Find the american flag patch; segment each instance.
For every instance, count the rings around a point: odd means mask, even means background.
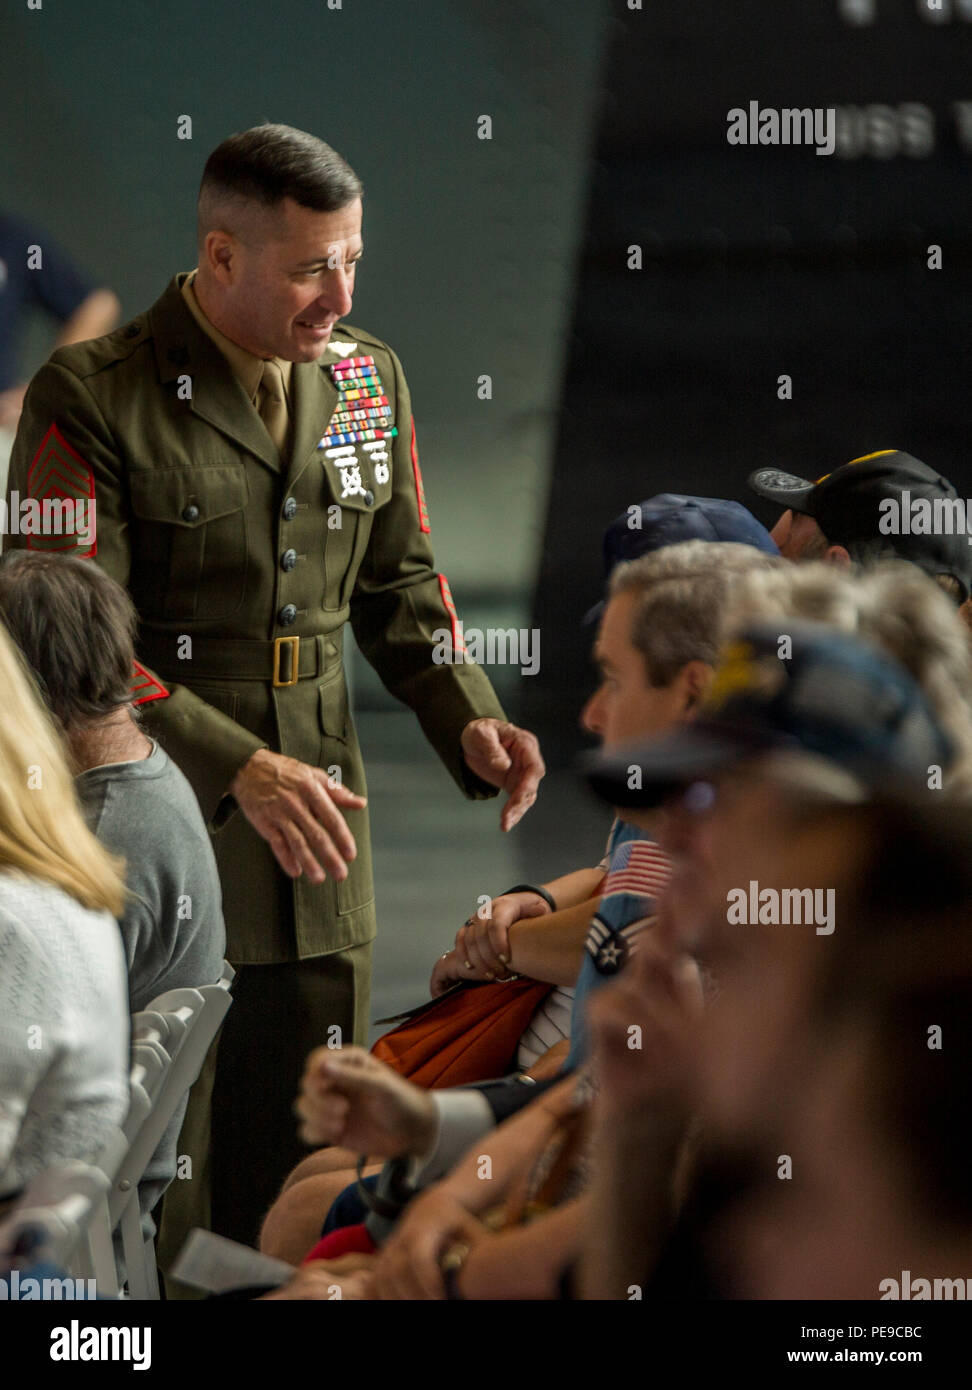
[[[655,898],[664,890],[672,873],[667,854],[655,843],[647,840],[634,840],[622,844],[613,856],[602,896],[602,902],[615,895],[626,894]]]

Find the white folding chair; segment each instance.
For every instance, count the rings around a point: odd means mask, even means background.
[[[150,1009],[131,1015],[131,1038],[133,1043],[145,1039],[159,1041],[172,1057],[181,1046],[188,1029],[189,1022],[192,1017],[192,1009],[184,1007],[165,1014]]]
[[[109,1182],[100,1169],[80,1162],[71,1162],[45,1170],[30,1181],[15,1205],[0,1223],[0,1258],[12,1255],[23,1238],[29,1237],[31,1245],[30,1254],[33,1259],[47,1261],[66,1270],[93,1216],[96,1204],[104,1199]]]
[[[133,1017],[133,1051],[145,1048],[165,1053],[170,1060],[150,1115],[139,1129],[114,1178],[107,1203],[112,1230],[120,1229],[129,1295],[137,1299],[159,1299],[157,1266],[153,1239],[143,1238],[137,1193],[138,1185],[176,1110],[199,1075],[208,1051],[232,1002],[230,988],[235,972],[225,960],[220,981],[193,989],[170,990],[150,1002],[148,1009]]]
[[[137,1050],[130,1073],[130,1104],[123,1126],[113,1128],[96,1163],[105,1178],[105,1191],[95,1202],[92,1216],[83,1234],[71,1266],[72,1272],[87,1278],[95,1278],[100,1294],[117,1297],[121,1292],[112,1239],[115,1224],[112,1220],[109,1205],[110,1191],[133,1143],[149,1118],[158,1099],[170,1061],[162,1048],[147,1045]]]

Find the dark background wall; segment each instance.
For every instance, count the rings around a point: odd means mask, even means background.
[[[578,621],[602,584],[600,533],[613,515],[659,491],[735,497],[771,524],[778,514],[746,493],[745,478],[754,467],[773,464],[813,478],[860,454],[887,447],[905,448],[945,472],[965,496],[972,495],[968,389],[972,271],[972,133],[961,139],[958,102],[972,103],[972,6],[947,4],[939,17],[914,0],[878,0],[872,24],[848,23],[871,12],[867,3],[696,0],[690,5],[654,0],[640,12],[614,5],[552,481],[547,536],[533,615],[546,640],[541,675],[522,684],[521,714],[541,730],[549,761],[563,767],[584,741],[575,714],[591,683],[587,634]],[[840,117],[838,153],[824,158],[807,148],[729,146],[727,112],[755,100],[762,106],[859,108]],[[943,269],[927,269],[927,246],[942,245]],[[792,376],[792,401],[777,398],[779,375]],[[627,269],[630,245],[643,248],[643,270]]]

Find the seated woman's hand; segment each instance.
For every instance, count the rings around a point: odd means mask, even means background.
[[[437,998],[457,983],[465,979],[473,979],[478,977],[466,970],[456,951],[452,950],[441,957],[435,963],[430,980],[430,994],[432,998]]]
[[[509,971],[509,963],[512,955],[509,939],[509,929],[515,922],[525,918],[548,914],[550,910],[549,904],[539,894],[526,891],[500,895],[484,905],[470,916],[456,934],[455,951],[465,970],[465,979],[502,979]]]

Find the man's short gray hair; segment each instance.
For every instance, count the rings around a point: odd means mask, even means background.
[[[617,566],[609,579],[609,597],[632,592],[636,597],[630,639],[643,656],[651,685],[668,686],[686,664],[696,660],[715,667],[722,642],[723,618],[733,576],[759,570],[779,569],[785,562],[746,544],[693,540],[662,548]]]

